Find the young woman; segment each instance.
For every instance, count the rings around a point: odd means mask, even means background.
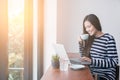
[[[92,73],[95,74],[97,74],[99,78],[99,80],[115,80],[116,78],[116,67],[118,63],[118,58],[116,46],[115,40],[113,36],[107,33],[103,33],[102,30],[100,22],[97,16],[93,14],[91,14],[87,15],[84,19],[83,24],[83,34],[89,34],[89,39],[84,41],[80,37],[79,44],[80,48],[80,52],[84,53],[84,55],[81,59],[84,61],[85,60],[91,62],[90,68]],[[85,47],[83,47],[83,43],[85,43]]]

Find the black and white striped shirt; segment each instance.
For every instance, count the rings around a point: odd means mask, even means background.
[[[116,44],[114,39],[113,36],[107,33],[106,32],[103,36],[96,38],[95,38],[90,51],[91,58],[92,60],[92,64],[90,66],[91,70],[94,74],[98,74],[98,76],[106,78],[108,80],[115,80],[116,74],[116,66],[118,63],[118,57],[117,53]]]

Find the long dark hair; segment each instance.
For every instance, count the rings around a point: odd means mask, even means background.
[[[85,33],[89,34],[88,33],[85,28],[85,24],[84,26],[85,21],[89,21],[98,31],[102,31],[102,28],[100,22],[98,18],[95,14],[90,14],[86,16],[85,17],[83,21],[83,34],[87,34]],[[92,44],[94,40],[94,36],[89,36],[89,39],[85,41],[86,45],[84,51],[85,54],[84,55],[89,57],[90,55],[90,49]]]

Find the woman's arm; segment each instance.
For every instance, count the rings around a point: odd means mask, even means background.
[[[117,53],[116,44],[114,38],[112,38],[107,41],[107,45],[105,46],[107,46],[107,50],[106,55],[105,57],[96,57],[98,58],[94,57],[96,58],[93,57],[91,63],[92,61],[92,65],[95,67],[105,67],[103,68],[112,67],[116,67],[116,66],[118,63],[118,57]]]

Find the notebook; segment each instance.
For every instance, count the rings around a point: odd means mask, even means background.
[[[63,44],[60,44],[56,43],[58,44],[53,44],[54,49],[57,54],[61,57],[69,61],[70,64],[76,64],[89,65],[91,63],[87,61],[82,61],[78,58],[69,58]]]

